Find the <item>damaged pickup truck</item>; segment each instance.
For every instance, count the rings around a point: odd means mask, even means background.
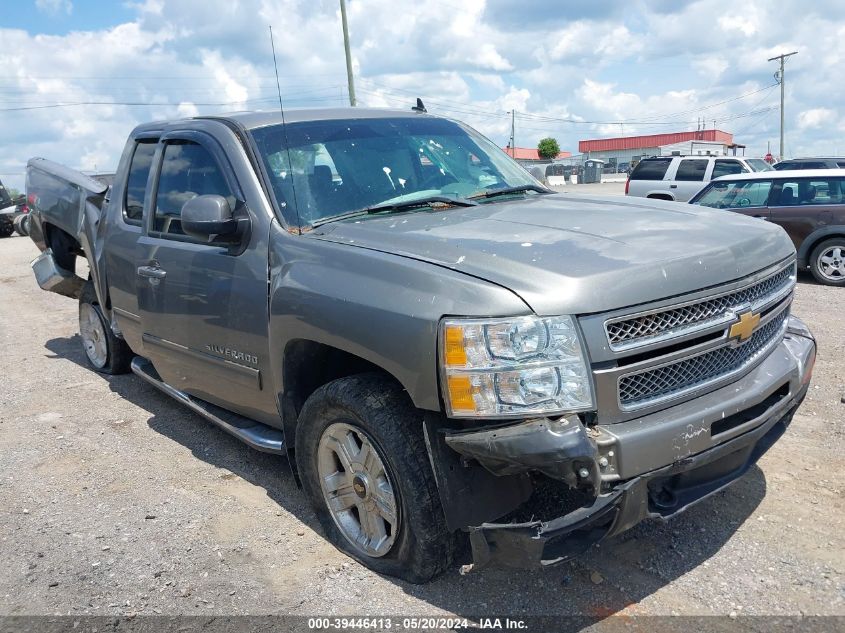
[[[815,357],[814,337],[790,311],[797,272],[794,246],[781,228],[736,214],[654,200],[571,196],[550,192],[480,134],[460,123],[424,113],[359,108],[240,114],[145,124],[131,132],[111,186],[40,158],[28,162],[27,193],[34,205],[30,235],[43,252],[32,264],[39,286],[79,300],[79,332],[85,355],[95,370],[112,374],[130,371],[250,446],[288,457],[330,541],[375,571],[422,583],[445,570],[467,535],[475,564],[544,565],[560,562],[648,518],[668,519],[737,479],[780,437],[806,393]],[[547,501],[541,514],[524,511],[541,497]]]

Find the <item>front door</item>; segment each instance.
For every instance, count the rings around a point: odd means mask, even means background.
[[[164,382],[181,391],[261,421],[277,418],[274,396],[263,383],[262,371],[268,368],[268,277],[267,226],[248,209],[231,167],[220,145],[210,136],[202,132],[188,131],[164,136],[154,158],[158,170],[151,185],[151,198],[144,210],[144,227],[136,255],[136,283],[143,336],[143,353],[151,361]],[[246,244],[203,243],[184,234],[180,221],[182,205],[194,196],[212,194],[224,196],[236,211],[251,213],[252,227]]]

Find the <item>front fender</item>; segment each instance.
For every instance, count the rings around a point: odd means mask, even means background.
[[[365,248],[321,240],[318,236],[292,234],[274,222],[270,238],[270,354],[277,395],[285,394],[284,353],[289,342],[302,339],[334,347],[366,360],[388,372],[400,382],[418,408],[440,411],[436,344],[439,320],[445,315],[476,316],[530,315],[530,308],[510,290],[440,266]]]

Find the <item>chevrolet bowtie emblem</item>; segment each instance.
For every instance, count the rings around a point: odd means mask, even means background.
[[[749,311],[739,315],[738,321],[733,324],[729,331],[729,339],[737,339],[740,341],[745,341],[750,338],[761,320],[761,315]]]

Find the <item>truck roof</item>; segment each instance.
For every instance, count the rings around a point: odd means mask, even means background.
[[[368,119],[427,116],[423,113],[417,112],[410,109],[404,110],[384,108],[337,107],[335,108],[296,108],[286,109],[284,113],[284,119],[286,123],[312,121],[350,119]],[[181,120],[206,119],[222,119],[234,121],[249,129],[254,129],[282,123],[282,113],[278,110],[246,111],[227,113],[211,116],[200,116]],[[157,129],[174,124],[180,120],[170,120],[146,123],[138,126],[137,130]]]
[[[841,177],[845,176],[845,169],[807,169],[805,170],[796,169],[792,170],[783,170],[777,171],[773,170],[757,172],[737,174],[731,174],[715,178],[714,181],[727,180],[756,180],[798,178],[824,178]]]

